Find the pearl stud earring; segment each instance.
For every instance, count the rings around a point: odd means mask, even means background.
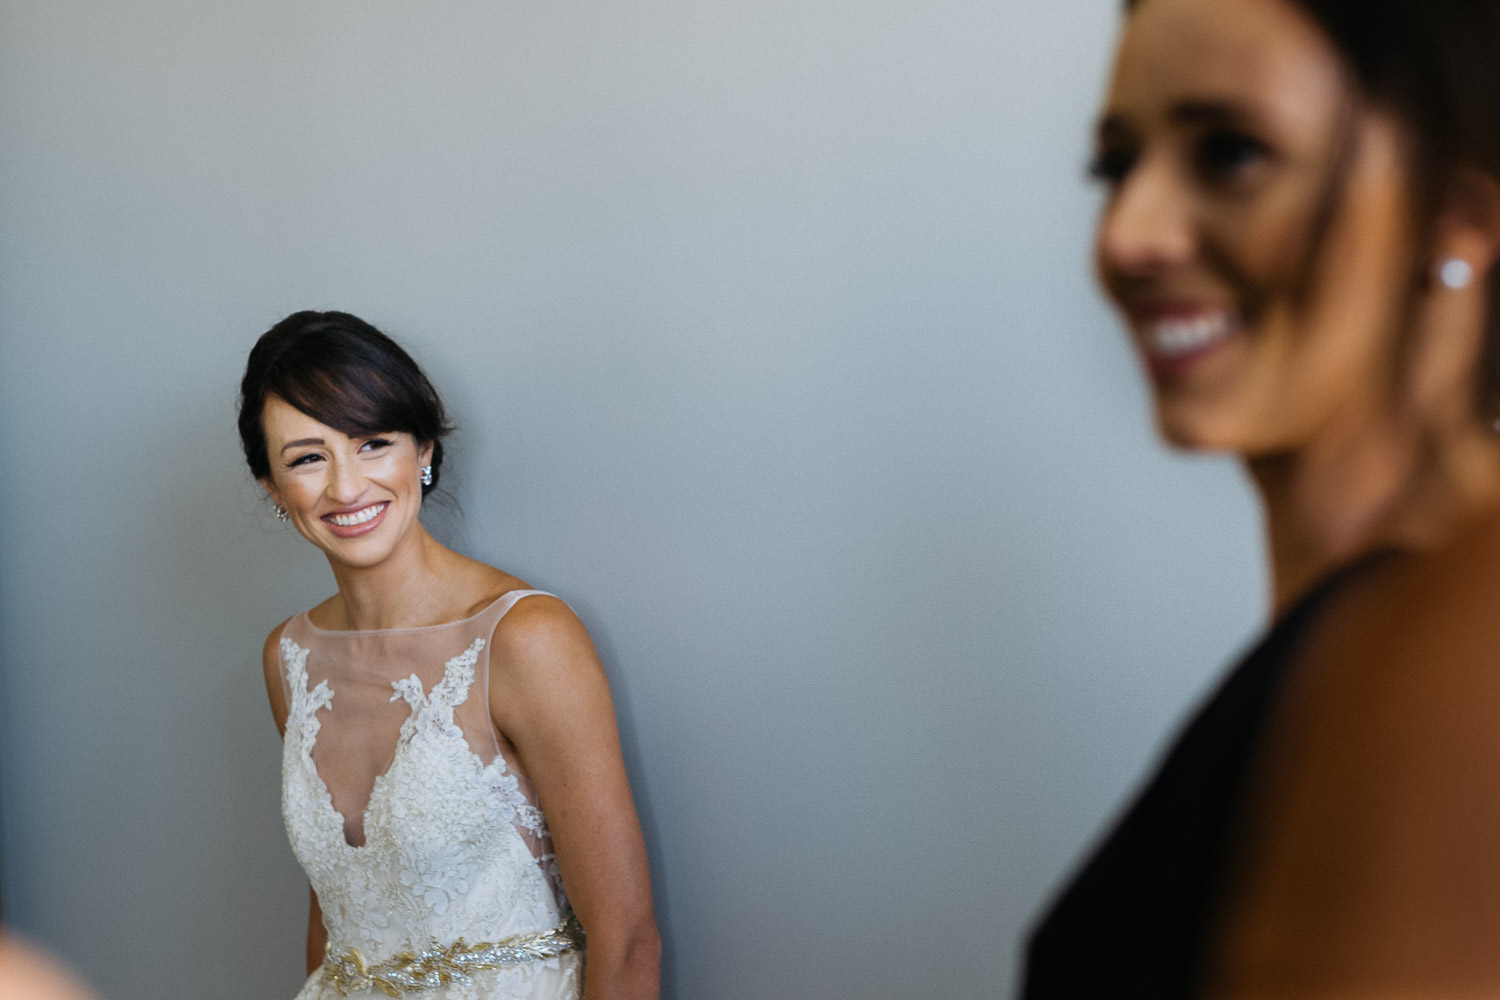
[[[1473,275],[1473,268],[1467,261],[1456,257],[1445,260],[1440,266],[1438,276],[1442,285],[1449,289],[1457,290],[1467,287],[1471,282]]]

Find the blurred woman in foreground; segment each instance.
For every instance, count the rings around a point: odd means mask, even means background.
[[[1040,924],[1029,946],[1026,997],[1463,997],[1500,995],[1500,321],[1494,268],[1500,223],[1500,4],[1484,0],[1140,0],[1129,8],[1099,131],[1095,171],[1108,189],[1096,239],[1098,277],[1123,316],[1149,373],[1160,431],[1177,446],[1239,454],[1265,502],[1275,624],[1191,723],[1140,796]]]
[[[0,996],[8,1000],[93,1000],[93,995],[79,981],[39,949],[20,940],[12,933],[0,926]]]

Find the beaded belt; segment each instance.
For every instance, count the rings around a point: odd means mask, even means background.
[[[543,932],[509,937],[493,943],[468,944],[462,938],[447,947],[435,945],[419,952],[403,951],[388,960],[368,966],[358,949],[350,948],[340,956],[327,955],[322,966],[321,984],[347,997],[351,992],[374,988],[394,998],[451,984],[469,985],[473,972],[511,967],[528,962],[551,958],[583,948],[583,932],[575,917],[571,917],[563,925]]]

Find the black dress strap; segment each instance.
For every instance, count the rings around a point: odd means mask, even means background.
[[[1375,552],[1329,574],[1297,602],[1244,657],[1184,729],[1158,769],[1107,838],[1054,903],[1029,940],[1023,992],[1024,1000],[1185,1000],[1195,995],[1201,974],[1206,932],[1220,897],[1229,840],[1236,827],[1249,766],[1294,653],[1317,614],[1335,592],[1382,554]]]

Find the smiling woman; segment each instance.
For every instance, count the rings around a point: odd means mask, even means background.
[[[268,440],[282,442],[276,456],[283,469],[279,481],[267,475],[263,484],[276,502],[279,517],[293,522],[308,539],[328,553],[333,540],[322,537],[324,532],[342,541],[375,534],[393,508],[392,520],[415,519],[422,503],[424,483],[434,481],[433,456],[435,442],[418,447],[411,433],[365,434],[352,437],[313,418],[274,394],[263,403],[262,423]],[[377,547],[362,546],[339,549],[342,561],[379,561],[390,553]],[[390,543],[405,536],[400,524],[392,524],[393,530],[378,537]],[[408,474],[413,465],[421,470],[415,477]]]
[[[286,522],[325,553],[339,589],[332,598],[273,629],[263,651],[266,685],[276,723],[283,733],[283,813],[291,843],[311,882],[307,982],[298,997],[420,995],[439,1000],[655,998],[659,952],[642,838],[623,766],[608,688],[587,633],[566,605],[509,574],[447,549],[419,521],[423,499],[438,483],[449,426],[436,391],[410,357],[385,335],[350,314],[301,312],[274,326],[254,345],[242,384],[239,428],[248,464]],[[583,931],[588,935],[588,977],[582,975]]]
[[[1443,997],[1500,995],[1500,614],[1500,453],[1496,253],[1500,253],[1500,94],[1493,82],[1493,54],[1500,49],[1500,7],[1487,0],[1140,0],[1130,5],[1099,130],[1094,173],[1108,187],[1095,245],[1098,277],[1124,318],[1150,381],[1158,426],[1174,445],[1236,453],[1254,480],[1266,510],[1275,622],[1183,732],[1142,793],[1038,926],[1029,947],[1027,997]]]

